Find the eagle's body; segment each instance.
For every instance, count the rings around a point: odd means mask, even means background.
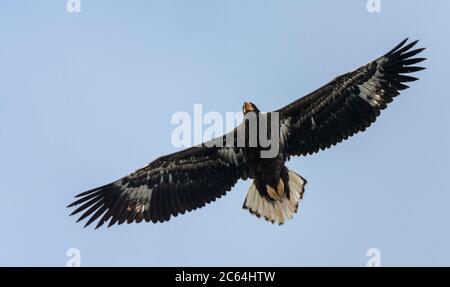
[[[293,171],[289,171],[285,164],[287,159],[283,146],[283,141],[279,140],[275,155],[271,157],[263,157],[261,152],[268,149],[262,147],[258,140],[257,147],[251,147],[250,141],[249,130],[245,124],[245,145],[243,149],[243,160],[246,164],[248,171],[249,178],[253,179],[253,183],[250,187],[249,191],[243,205],[243,209],[247,209],[252,213],[259,217],[263,217],[267,220],[273,222],[284,223],[285,219],[292,218],[298,208],[298,201],[302,198],[306,181],[300,176]],[[266,129],[270,134],[270,125],[271,113],[263,114],[259,110],[253,103],[244,103],[243,111],[245,116],[249,113],[256,113],[256,136],[259,141],[260,134],[261,130],[260,125],[266,125]]]
[[[79,220],[90,216],[86,226],[99,218],[98,227],[109,221],[109,225],[144,221],[160,222],[167,221],[172,216],[199,208],[224,195],[241,179],[245,180],[249,178],[253,180],[243,206],[252,213],[269,221],[281,224],[293,217],[303,196],[306,180],[285,166],[286,161],[292,156],[311,154],[330,147],[369,127],[399,92],[409,87],[403,83],[418,80],[405,74],[425,69],[413,65],[426,59],[413,57],[424,49],[411,50],[417,41],[406,45],[406,39],[388,53],[352,72],[339,76],[324,86],[277,111],[262,114],[253,103],[244,103],[243,109],[244,115],[257,114],[257,127],[265,126],[269,132],[271,127],[269,123],[275,112],[278,116],[279,134],[275,156],[271,157],[262,157],[261,152],[267,149],[258,142],[256,146],[249,145],[249,133],[245,122],[232,131],[233,135],[245,134],[245,145],[241,147],[236,139],[230,144],[228,134],[213,140],[224,144],[213,146],[205,144],[172,154],[160,157],[146,166],[114,182],[77,195],[78,199],[69,206],[79,206],[72,214],[84,211]]]

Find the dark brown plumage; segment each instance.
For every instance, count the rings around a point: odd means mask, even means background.
[[[311,154],[330,147],[369,127],[399,92],[409,87],[405,84],[418,79],[407,74],[425,69],[414,65],[426,59],[414,57],[424,49],[413,49],[417,41],[406,44],[406,39],[393,49],[381,57],[349,73],[339,76],[324,86],[277,111],[280,120],[279,124],[280,134],[278,154],[271,158],[260,158],[260,152],[263,148],[259,145],[255,147],[240,147],[236,140],[238,134],[243,133],[249,135],[245,125],[241,124],[232,133],[236,136],[231,147],[226,141],[228,134],[214,140],[228,145],[211,147],[207,144],[158,158],[146,166],[114,182],[77,195],[75,201],[68,206],[76,208],[71,215],[83,212],[78,221],[88,218],[85,227],[98,219],[97,228],[108,222],[108,225],[145,221],[162,222],[180,214],[199,208],[226,194],[236,183],[239,179],[254,179],[243,206],[257,216],[261,216],[272,222],[282,223],[293,216],[303,195],[306,180],[294,172],[287,169],[284,162],[292,156]],[[262,114],[253,103],[244,103],[243,110],[245,114],[255,113],[263,116],[258,124],[264,124],[271,117],[272,113]]]

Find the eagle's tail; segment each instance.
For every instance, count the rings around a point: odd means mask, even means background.
[[[273,223],[283,224],[286,220],[291,219],[298,210],[299,202],[303,198],[304,188],[307,182],[305,179],[293,171],[288,170],[288,178],[287,183],[281,181],[279,186],[284,186],[284,191],[278,198],[274,199],[269,196],[263,196],[257,189],[255,182],[251,185],[243,205],[243,209],[248,209],[250,213],[255,215],[260,218],[261,217]]]

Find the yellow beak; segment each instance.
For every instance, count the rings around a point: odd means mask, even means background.
[[[251,103],[249,102],[244,102],[244,114],[245,114],[249,112],[253,112],[255,111]]]

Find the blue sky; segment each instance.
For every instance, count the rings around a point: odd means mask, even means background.
[[[82,13],[67,14],[65,1],[0,1],[0,147],[1,209],[0,266],[66,266],[66,250],[73,247],[80,249],[82,266],[180,266],[204,265],[311,266],[366,266],[366,250],[373,247],[381,250],[381,265],[450,265],[450,190],[449,186],[450,152],[448,75],[450,42],[449,22],[450,1],[382,1],[381,13],[367,13],[365,1],[261,1],[251,0],[131,1],[81,0]],[[381,55],[408,36],[426,46],[427,68],[409,90],[402,93],[370,129],[331,149],[312,156],[292,159],[287,165],[309,180],[299,214],[283,226],[274,226],[252,216],[241,208],[250,182],[241,182],[227,196],[204,208],[162,224],[135,224],[97,230],[81,228],[65,207],[75,194],[112,181],[146,164],[160,155],[175,151],[170,142],[172,114],[177,111],[193,112],[194,103],[202,103],[205,111],[239,111],[244,100],[251,100],[264,110],[276,109],[317,88],[338,75],[349,71]]]

